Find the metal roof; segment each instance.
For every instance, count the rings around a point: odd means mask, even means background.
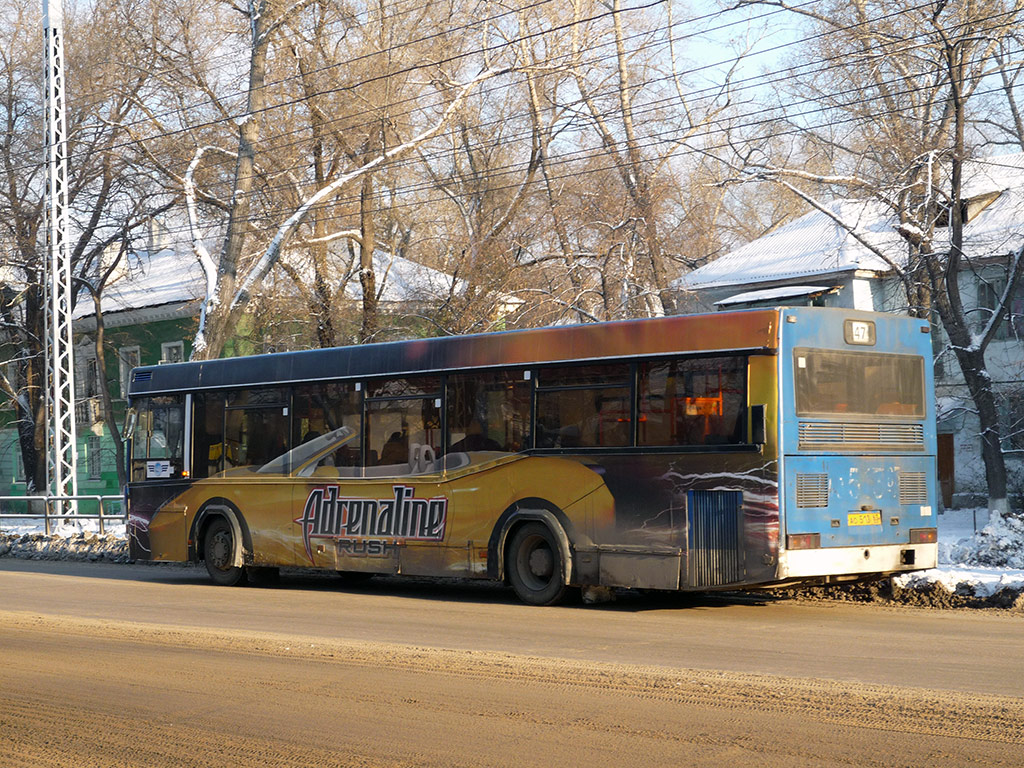
[[[861,270],[886,272],[906,261],[908,244],[894,229],[896,221],[889,208],[876,200],[836,200],[825,206],[826,212],[815,210],[677,279],[672,287],[688,290],[806,279]],[[966,252],[978,256],[1006,254],[1020,247],[1024,240],[1024,153],[969,161],[965,166],[964,199],[979,199],[998,192],[998,196],[969,220],[964,228],[964,244]],[[948,250],[948,228],[935,228],[934,248]],[[849,232],[851,228],[865,241],[883,252],[891,264],[874,253]],[[836,217],[848,227],[839,226]]]

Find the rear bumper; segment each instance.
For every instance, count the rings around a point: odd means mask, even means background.
[[[778,579],[783,580],[823,576],[867,574],[883,574],[916,571],[935,567],[937,562],[937,543],[925,544],[901,544],[858,547],[833,547],[779,552]]]

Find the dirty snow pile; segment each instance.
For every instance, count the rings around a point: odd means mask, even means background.
[[[975,510],[948,510],[939,516],[939,531],[938,568],[895,578],[896,584],[904,588],[920,589],[932,585],[941,585],[950,593],[980,597],[990,597],[1004,590],[1020,592],[1024,589],[1024,518],[1013,516],[997,519],[987,524],[976,523],[986,519],[989,515],[985,509]]]
[[[128,561],[128,549],[124,525],[107,525],[103,534],[97,533],[93,521],[84,521],[79,524],[66,524],[56,527],[51,535],[44,534],[37,525],[25,526],[5,526],[0,533],[0,556],[37,560],[60,560],[99,561],[123,563]]]

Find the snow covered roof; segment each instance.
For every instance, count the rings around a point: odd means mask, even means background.
[[[108,283],[103,293],[101,308],[105,315],[114,313],[196,301],[202,298],[205,287],[205,278],[197,260],[189,253],[179,253],[171,248],[153,252],[144,251],[133,253],[124,271]],[[384,302],[438,300],[448,296],[453,289],[456,294],[465,290],[466,283],[440,271],[398,256],[377,252],[374,256],[374,268],[379,299]],[[343,284],[346,299],[359,300],[363,297],[357,267],[338,282]],[[93,306],[86,293],[81,293],[73,318],[83,318],[93,315]]]
[[[892,267],[849,233],[851,227],[867,242],[879,249],[895,264],[905,263],[908,245],[893,228],[896,222],[890,208],[875,200],[839,200],[826,205],[826,212],[815,210],[673,281],[673,287],[690,290],[808,278],[864,270],[886,272]],[[964,244],[966,252],[981,255],[1006,254],[1024,243],[1024,153],[968,162],[965,166],[964,198],[971,201],[970,217],[964,228]],[[936,228],[935,244],[937,248],[948,247],[948,239],[943,244],[944,229]]]
[[[860,270],[888,271],[889,266],[825,212],[814,211],[675,280],[672,286],[689,290],[800,278]],[[888,251],[900,247],[903,239],[892,229],[883,204],[870,200],[840,200],[826,206],[831,214],[856,229],[869,242]]]
[[[823,293],[834,289],[830,286],[786,286],[782,287],[745,292],[731,296],[725,299],[715,302],[715,306],[724,306],[733,304],[748,303],[760,301],[766,301],[797,296],[804,296]]]
[[[154,252],[140,251],[131,255],[125,268],[107,284],[102,295],[101,308],[104,314],[188,302],[201,298],[203,294],[204,282],[202,271],[196,259],[189,254],[181,255],[170,248]],[[79,297],[73,317],[77,319],[94,314],[93,304],[86,293],[81,293]]]
[[[466,291],[466,282],[446,273],[399,256],[378,251],[373,254],[373,264],[379,301],[396,302],[421,300],[438,300]],[[358,276],[358,265],[356,263],[344,279],[344,295],[348,300],[362,300],[363,292]]]

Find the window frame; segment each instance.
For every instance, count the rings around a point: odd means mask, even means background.
[[[87,479],[91,481],[96,481],[102,479],[103,464],[102,459],[102,438],[96,435],[88,435],[86,444],[87,460]]]
[[[171,364],[185,361],[184,352],[184,340],[178,340],[170,342],[161,342],[161,355],[160,364]],[[173,350],[178,350],[180,355],[180,359],[172,361],[167,353]]]
[[[129,388],[129,381],[131,370],[136,366],[130,365],[125,355],[135,354],[138,361],[138,365],[141,365],[141,349],[139,345],[120,346],[118,349],[119,379],[120,395],[121,399],[126,399]]]
[[[792,350],[789,362],[792,380],[792,404],[794,416],[798,418],[820,418],[833,420],[878,421],[888,422],[895,421],[921,421],[927,418],[928,411],[927,382],[927,372],[925,368],[925,359],[922,355],[886,352],[855,351],[846,349],[807,347],[796,347]],[[904,360],[916,364],[920,387],[919,392],[920,402],[908,404],[913,406],[920,405],[920,412],[912,413],[876,412],[868,413],[859,411],[815,410],[803,407],[801,401],[801,390],[799,382],[799,358],[802,352],[808,358],[810,353],[889,360]],[[907,404],[900,402],[901,406]]]

